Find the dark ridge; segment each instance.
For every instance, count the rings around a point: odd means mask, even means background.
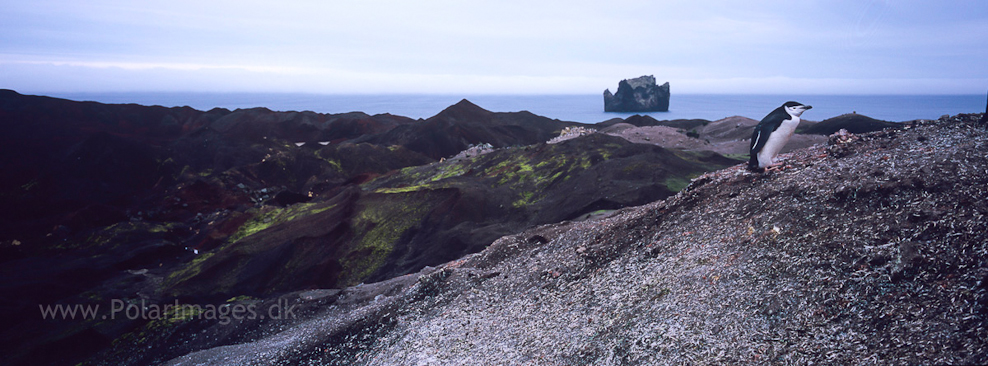
[[[796,133],[812,134],[829,135],[843,129],[856,134],[878,131],[888,128],[896,128],[901,127],[900,123],[891,122],[879,120],[866,116],[858,114],[846,114],[839,116],[827,119],[817,123],[809,124],[805,127],[798,128]]]
[[[665,120],[658,120],[648,115],[639,115],[635,114],[624,119],[616,118],[594,124],[600,128],[604,128],[612,126],[619,123],[627,123],[638,127],[653,126],[666,126],[679,129],[690,130],[709,124],[711,121],[703,119],[687,119]]]
[[[383,133],[364,136],[353,141],[382,145],[399,145],[437,160],[450,157],[466,149],[471,145],[488,143],[497,148],[528,145],[546,141],[558,135],[559,131],[568,126],[582,125],[574,122],[565,122],[535,115],[529,112],[492,112],[482,108],[465,99],[425,120],[399,126]]]

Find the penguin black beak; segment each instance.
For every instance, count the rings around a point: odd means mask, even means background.
[[[806,110],[812,109],[812,106],[810,105],[806,105],[804,106]]]

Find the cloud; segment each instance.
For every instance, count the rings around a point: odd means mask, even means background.
[[[242,92],[290,92],[343,94],[394,93],[456,94],[598,94],[605,88],[615,89],[618,79],[605,76],[529,76],[525,75],[361,72],[324,68],[276,68],[230,65],[103,63],[77,62],[73,63],[0,63],[0,85],[26,93],[72,92],[159,91]],[[686,94],[711,93],[740,94],[981,94],[988,83],[988,78],[865,79],[847,78],[797,78],[781,76],[749,78],[697,78],[681,77],[665,78],[658,76],[660,81],[669,80],[675,93]],[[625,78],[651,73],[630,68],[623,73]]]
[[[817,90],[877,93],[875,85],[889,85],[885,92],[901,92],[898,85],[921,86],[914,90],[936,90],[953,86],[965,93],[988,76],[980,61],[988,57],[988,26],[985,2],[954,2],[947,5],[908,1],[758,2],[736,1],[539,1],[459,2],[450,0],[325,2],[197,1],[180,0],[143,2],[45,0],[10,4],[0,16],[0,87],[20,87],[39,91],[94,88],[136,90],[183,88],[214,91],[383,92],[596,93],[622,79],[650,73],[695,92],[753,91],[762,92],[811,84]]]
[[[26,92],[48,92],[176,91],[234,92],[238,91],[267,92],[344,93],[429,93],[433,94],[454,93],[484,94],[493,93],[534,94],[557,93],[578,93],[583,90],[595,90],[602,81],[584,77],[535,76],[482,74],[442,74],[367,72],[326,68],[281,68],[229,65],[76,62],[30,62],[8,63],[0,62],[0,85]]]
[[[690,94],[714,93],[719,94],[792,94],[815,95],[840,95],[913,94],[982,94],[988,85],[988,78],[816,78],[798,78],[778,76],[774,77],[748,78],[702,79],[682,80],[678,83],[680,92]]]

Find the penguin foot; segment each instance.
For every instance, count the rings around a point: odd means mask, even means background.
[[[767,167],[765,169],[766,172],[781,172],[787,169],[791,168],[793,167],[785,164],[779,163],[778,164],[774,164]]]
[[[790,166],[788,166],[782,163],[776,163],[765,167],[765,171],[770,172],[780,172],[784,170]]]

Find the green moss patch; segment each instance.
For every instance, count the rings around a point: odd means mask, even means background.
[[[677,192],[681,191],[687,187],[690,183],[690,179],[685,177],[677,176],[672,176],[665,179],[664,184],[669,190],[673,192]]]
[[[207,252],[196,257],[190,262],[181,268],[170,273],[166,279],[166,282],[170,284],[176,284],[187,280],[199,274],[202,269],[203,263],[216,254],[213,252]]]
[[[519,194],[520,198],[512,203],[512,207],[518,208],[530,205],[532,201],[534,194],[533,192],[522,192]]]
[[[299,218],[319,213],[333,208],[335,205],[324,205],[320,208],[320,203],[300,203],[283,208],[267,206],[247,212],[254,216],[245,222],[234,234],[230,235],[228,242],[235,243],[264,230],[276,225],[291,221]]]
[[[424,166],[403,168],[397,172],[395,176],[391,177],[393,181],[398,182],[395,187],[384,187],[375,189],[374,193],[403,193],[429,189],[433,189],[448,186],[440,183],[446,180],[464,175],[468,170],[471,161],[459,162],[451,162],[432,164]]]
[[[245,239],[275,226],[332,209],[336,205],[328,205],[324,203],[302,203],[283,208],[267,206],[249,213],[255,215],[246,221],[238,230],[227,239],[227,243],[216,249],[196,256],[193,260],[169,274],[165,281],[165,287],[172,287],[198,276],[216,259],[229,261],[231,258],[228,254],[221,257],[215,255],[222,251],[232,250],[246,255],[237,257],[230,268],[242,268],[250,258],[249,255],[257,251],[256,246],[244,245]],[[210,279],[216,289],[220,291],[230,288],[236,284],[237,271],[231,271],[227,277]]]
[[[342,269],[339,282],[346,285],[354,285],[362,282],[380,268],[394,249],[396,244],[409,229],[421,225],[437,203],[429,193],[409,193],[387,194],[368,198],[359,204],[351,225],[353,232],[356,233],[354,240],[340,258]]]
[[[317,158],[329,164],[335,170],[339,172],[344,172],[341,161],[329,157],[325,157],[321,155],[321,150],[317,150],[314,154]]]
[[[114,224],[96,231],[82,242],[67,242],[58,246],[57,249],[74,249],[81,248],[100,247],[104,246],[109,248],[150,238],[160,238],[163,234],[167,233],[180,225],[180,223],[170,222],[163,223],[139,221],[129,221]]]

